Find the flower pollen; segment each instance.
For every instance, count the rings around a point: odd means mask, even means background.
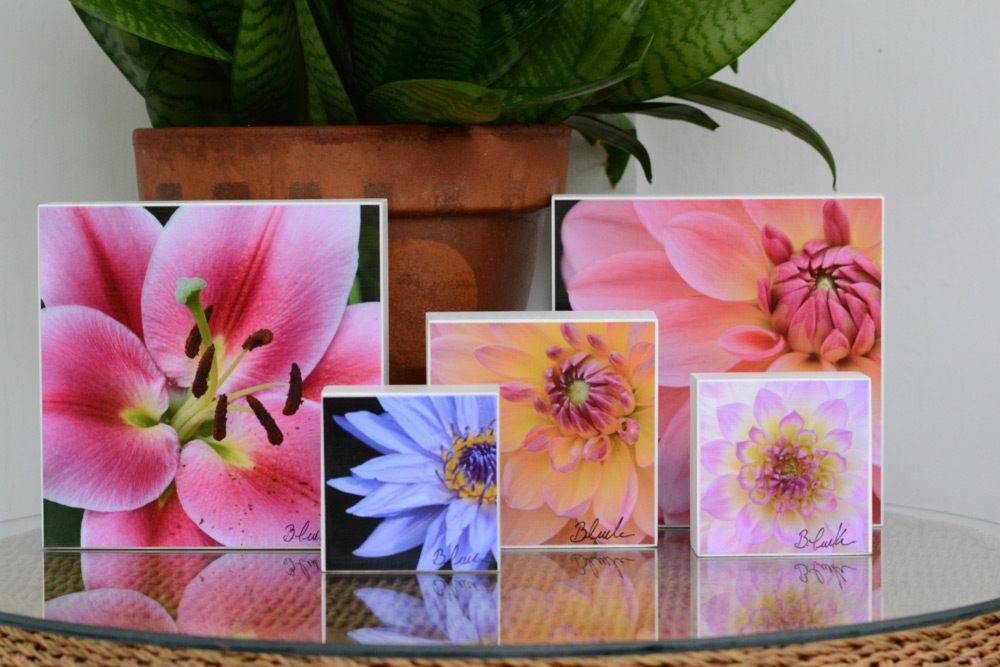
[[[497,446],[495,433],[492,425],[474,434],[468,432],[463,436],[452,426],[453,442],[450,448],[441,448],[444,465],[444,474],[439,476],[446,486],[458,492],[461,497],[480,504],[494,502],[497,494]]]
[[[247,394],[246,399],[249,406],[260,423],[264,428],[267,433],[268,441],[273,445],[280,445],[283,441],[284,437],[273,418],[261,402],[255,397]]]
[[[196,398],[200,398],[208,391],[209,377],[215,354],[215,345],[211,344],[206,350],[200,359],[191,389],[192,393]]]

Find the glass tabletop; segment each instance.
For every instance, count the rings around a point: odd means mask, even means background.
[[[884,528],[875,532],[875,552],[871,557],[762,558],[698,558],[691,552],[687,530],[665,530],[656,549],[588,551],[548,550],[503,550],[500,576],[473,574],[323,574],[318,552],[42,552],[39,517],[0,523],[0,625],[136,643],[305,654],[394,655],[532,655],[632,653],[719,648],[836,638],[930,625],[1000,610],[1000,525],[926,510],[888,506]]]

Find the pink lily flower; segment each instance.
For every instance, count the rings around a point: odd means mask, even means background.
[[[561,269],[573,310],[651,309],[659,316],[660,504],[666,524],[686,524],[689,520],[689,428],[688,381],[691,372],[756,371],[861,371],[873,379],[873,521],[881,521],[881,199],[853,199],[643,200],[584,200],[572,207],[563,222]]]
[[[346,305],[358,262],[359,213],[357,207],[304,206],[179,206],[165,226],[140,207],[43,207],[40,213],[42,314],[43,456],[44,495],[49,501],[85,509],[81,546],[316,546],[307,524],[318,531],[320,490],[315,472],[319,467],[320,425],[319,392],[325,383],[378,384],[381,376],[379,304]]]

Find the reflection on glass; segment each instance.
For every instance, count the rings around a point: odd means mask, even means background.
[[[322,637],[321,573],[318,554],[260,553],[219,554],[203,553],[89,553],[45,554],[45,619],[123,629],[220,637],[319,642]]]
[[[659,638],[663,640],[688,638],[692,636],[691,584],[692,580],[691,564],[695,557],[690,545],[690,536],[688,530],[668,529],[661,533],[658,549],[658,584]]]
[[[656,639],[656,550],[629,551],[526,551],[504,552],[502,559],[501,592],[501,644],[554,644],[637,641]]]
[[[326,587],[327,603],[327,642],[387,645],[493,645],[497,643],[498,626],[496,577],[489,575],[457,574],[449,576],[430,574],[411,575],[388,574],[356,576],[328,574]]]
[[[866,622],[871,619],[871,560],[866,557],[831,559],[746,558],[732,559],[699,559],[697,589],[698,621],[699,637],[736,635],[811,629]]]

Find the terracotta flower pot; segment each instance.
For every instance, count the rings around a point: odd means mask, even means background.
[[[365,126],[137,129],[133,135],[140,199],[147,200],[386,198],[389,203],[389,329],[390,375],[392,383],[421,383],[425,380],[424,315],[427,311],[523,310],[527,303],[537,247],[551,195],[565,191],[570,129],[565,126],[537,125],[439,127],[416,125],[412,126]]]

